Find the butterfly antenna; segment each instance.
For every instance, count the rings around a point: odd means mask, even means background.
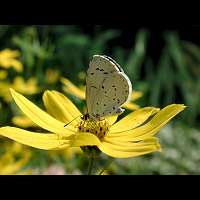
[[[73,119],[73,120],[63,126],[66,127],[67,126],[79,117],[83,116],[81,115],[78,116]]]

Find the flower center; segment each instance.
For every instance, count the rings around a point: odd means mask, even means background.
[[[78,132],[88,132],[92,133],[98,137],[100,139],[101,139],[108,133],[109,129],[109,123],[105,120],[95,120],[88,118],[89,119],[84,119],[79,123],[77,127],[78,127]]]

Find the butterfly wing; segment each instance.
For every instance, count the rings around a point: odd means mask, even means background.
[[[95,55],[91,61],[87,72],[86,85],[86,98],[88,113],[90,117],[96,118],[100,118],[109,115],[115,114],[120,112],[120,106],[127,101],[131,92],[132,88],[131,83],[129,79],[118,64],[110,58],[106,56]]]

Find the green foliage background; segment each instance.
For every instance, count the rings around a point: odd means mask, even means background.
[[[199,157],[200,145],[199,119],[200,111],[200,47],[193,42],[181,40],[177,31],[164,31],[161,35],[164,42],[160,52],[160,56],[156,61],[149,53],[148,46],[151,41],[151,31],[144,29],[138,30],[133,37],[130,47],[124,47],[118,42],[122,32],[120,29],[108,28],[101,26],[94,26],[89,35],[82,27],[77,25],[59,26],[18,26],[0,25],[0,51],[6,48],[17,49],[21,52],[21,61],[25,67],[25,69],[22,75],[26,79],[32,76],[36,76],[42,89],[40,94],[30,97],[36,104],[42,106],[41,97],[42,92],[47,89],[52,89],[61,90],[62,83],[58,82],[53,85],[47,85],[44,81],[44,74],[47,68],[58,69],[62,75],[78,85],[83,84],[85,80],[79,78],[79,72],[86,71],[88,66],[89,60],[93,54],[105,54],[115,59],[123,68],[130,78],[133,84],[133,89],[142,91],[144,96],[136,102],[141,106],[155,106],[162,107],[172,103],[183,103],[188,106],[186,110],[177,117],[168,125],[160,131],[159,135],[163,149],[163,153],[155,153],[137,158],[127,159],[117,159],[108,169],[109,174],[196,174],[200,172],[200,155]],[[73,173],[74,169],[85,170],[87,163],[87,158],[81,158],[78,154],[69,164],[60,157],[53,159],[49,159],[46,152],[38,150],[34,150],[34,157],[30,163],[31,167],[37,166],[42,169],[51,163],[59,163],[63,165],[68,173]],[[6,105],[6,107],[2,106],[0,112],[1,125],[7,125],[11,123],[10,118],[16,114],[16,109],[13,110],[11,105]],[[82,102],[72,96],[68,96],[80,107],[84,107]],[[109,158],[105,157],[98,165],[104,165]],[[13,74],[11,69],[9,72],[9,78],[12,79]]]

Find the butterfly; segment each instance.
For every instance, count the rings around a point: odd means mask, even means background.
[[[132,91],[132,87],[131,82],[128,77],[118,63],[111,58],[107,56],[103,55],[94,55],[89,63],[89,67],[87,71],[86,84],[86,96],[87,112],[84,116],[84,118],[90,118],[96,120],[101,119],[106,116],[117,114],[120,114],[125,111],[120,106],[126,102],[129,98]]]

